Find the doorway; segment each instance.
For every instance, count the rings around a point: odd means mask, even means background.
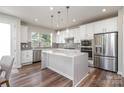
[[[7,55],[11,55],[11,28],[10,24],[0,23],[0,60],[1,58],[1,57]]]

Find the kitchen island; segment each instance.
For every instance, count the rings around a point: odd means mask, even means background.
[[[51,50],[43,50],[42,53],[42,69],[47,68],[48,68],[68,78],[71,80],[72,80],[73,84],[73,86],[78,86],[79,83],[87,76],[89,71],[88,64],[88,54],[86,53],[82,53],[78,50],[61,49],[53,49]]]

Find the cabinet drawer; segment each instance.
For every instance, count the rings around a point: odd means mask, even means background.
[[[21,54],[21,63],[24,64],[29,63],[30,61],[30,64],[33,60],[33,54],[32,50],[25,50],[27,51],[22,51]]]

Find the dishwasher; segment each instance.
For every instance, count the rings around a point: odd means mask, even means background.
[[[33,50],[33,63],[40,62],[41,62],[41,50]]]

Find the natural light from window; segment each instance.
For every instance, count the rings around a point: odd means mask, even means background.
[[[52,46],[52,42],[51,44],[52,40],[52,34],[46,34],[38,32],[33,32],[31,33],[32,37],[32,47],[51,47]]]
[[[1,58],[1,57],[6,55],[10,55],[10,47],[11,49],[10,45],[11,39],[11,34],[10,25],[8,24],[0,23],[0,60]]]

